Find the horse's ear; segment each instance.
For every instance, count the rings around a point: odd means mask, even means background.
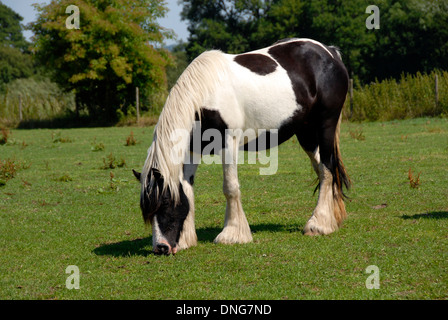
[[[137,180],[140,181],[141,175],[142,174],[138,172],[133,169],[132,170],[132,171]]]

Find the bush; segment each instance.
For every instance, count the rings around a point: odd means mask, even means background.
[[[47,120],[62,116],[69,112],[75,112],[75,95],[72,93],[66,93],[62,91],[56,83],[52,82],[47,78],[40,79],[33,77],[24,79],[17,79],[6,85],[5,92],[0,95],[0,122],[16,123],[20,120],[19,111],[19,97],[21,97],[22,103],[22,120]]]
[[[368,85],[361,86],[356,82],[353,94],[353,112],[350,111],[350,99],[346,100],[344,111],[344,117],[354,121],[382,121],[430,116],[448,115],[448,71],[434,71],[429,74],[424,74],[418,73],[414,75],[402,75],[399,81],[392,79],[377,81]],[[439,99],[438,105],[435,104],[435,75],[438,74]]]

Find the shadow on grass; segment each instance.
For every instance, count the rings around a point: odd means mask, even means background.
[[[139,238],[132,240],[128,240],[112,243],[101,244],[92,251],[97,255],[106,255],[116,257],[144,256],[155,255],[153,251],[148,249],[152,244],[152,236],[145,238]],[[267,224],[260,224],[251,226],[251,230],[253,233],[262,232],[301,232],[303,226],[297,225]],[[221,231],[222,227],[206,227],[204,228],[200,228],[196,230],[198,239],[198,242],[205,243],[211,243]]]
[[[295,225],[288,225],[267,223],[267,224],[250,225],[250,230],[251,228],[252,233],[265,232],[301,232],[303,227],[304,226],[293,224]],[[217,235],[222,231],[222,227],[207,227],[205,228],[201,228],[197,229],[198,242],[213,242]]]
[[[147,247],[152,245],[152,237],[148,237],[146,238],[139,238],[132,240],[128,240],[112,243],[102,244],[92,251],[97,255],[107,255],[117,257],[126,257],[139,255],[140,256],[146,256],[154,254],[153,250],[148,250]]]
[[[404,215],[400,218],[407,220],[405,219],[448,219],[448,212],[446,211],[439,211],[437,212],[431,212],[419,214],[411,215]]]

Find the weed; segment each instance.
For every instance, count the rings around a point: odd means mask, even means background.
[[[52,142],[55,143],[69,143],[73,142],[73,140],[69,138],[66,138],[62,137],[60,132],[55,133],[57,134],[52,133]]]
[[[354,131],[350,130],[349,129],[349,133],[352,138],[356,140],[361,141],[365,140],[365,135],[364,137],[363,130],[361,129],[355,129]]]
[[[108,158],[103,158],[103,166],[100,168],[106,170],[110,169],[114,169],[117,167],[125,167],[126,165],[126,160],[123,158],[122,158],[118,161],[112,153],[111,153],[106,157]]]
[[[70,177],[71,176],[67,174],[63,174],[63,175],[53,180],[61,182],[67,182],[72,181],[74,180]]]
[[[8,139],[10,135],[10,131],[7,129],[2,128],[1,130],[0,145],[6,144],[8,141]]]
[[[98,143],[96,143],[96,138],[94,138],[94,140],[92,144],[91,151],[97,152],[98,151],[104,151],[105,147],[103,143],[102,142]]]
[[[132,131],[131,131],[130,135],[126,138],[126,142],[125,146],[131,146],[136,145],[137,142]]]
[[[116,167],[116,161],[115,156],[111,153],[106,157],[108,158],[103,158],[103,165],[102,169],[106,170],[109,169],[115,169]]]
[[[31,166],[29,165],[21,162],[17,162],[14,160],[7,159],[5,160],[0,160],[0,181],[1,181],[0,185],[5,185],[7,181],[15,177],[18,170],[23,169],[27,169]]]
[[[116,182],[114,178],[115,176],[113,172],[111,170],[110,175],[110,189],[114,191],[118,191],[119,188],[117,186],[115,182]]]
[[[408,175],[408,177],[411,189],[412,188],[417,188],[419,187],[421,183],[420,180],[420,176],[421,172],[420,171],[416,177],[415,177],[412,172],[411,168],[409,168]]]
[[[120,161],[117,162],[117,167],[122,168],[122,167],[126,167],[126,160],[124,158],[120,158]]]

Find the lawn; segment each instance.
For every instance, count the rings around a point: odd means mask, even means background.
[[[6,143],[0,144],[0,159],[3,169],[10,168],[10,172],[0,176],[0,299],[387,299],[448,299],[448,119],[422,118],[411,120],[365,123],[343,123],[341,137],[342,156],[353,183],[347,204],[348,217],[340,230],[328,236],[308,237],[300,233],[316,205],[315,176],[308,158],[294,138],[279,147],[279,161],[277,174],[268,176],[259,175],[260,165],[240,165],[239,172],[243,205],[253,233],[254,243],[239,245],[214,244],[213,240],[223,227],[225,200],[222,191],[222,170],[220,165],[200,165],[195,181],[196,223],[199,245],[172,256],[157,256],[152,253],[150,228],[145,228],[139,206],[139,184],[132,175],[131,169],[141,170],[152,138],[152,128],[96,128],[45,130],[11,130]],[[66,267],[76,265],[79,270],[79,289],[68,290]],[[379,289],[367,289],[371,275],[378,275]],[[378,267],[376,274],[366,273],[371,265]],[[137,144],[127,146],[132,132]]]

